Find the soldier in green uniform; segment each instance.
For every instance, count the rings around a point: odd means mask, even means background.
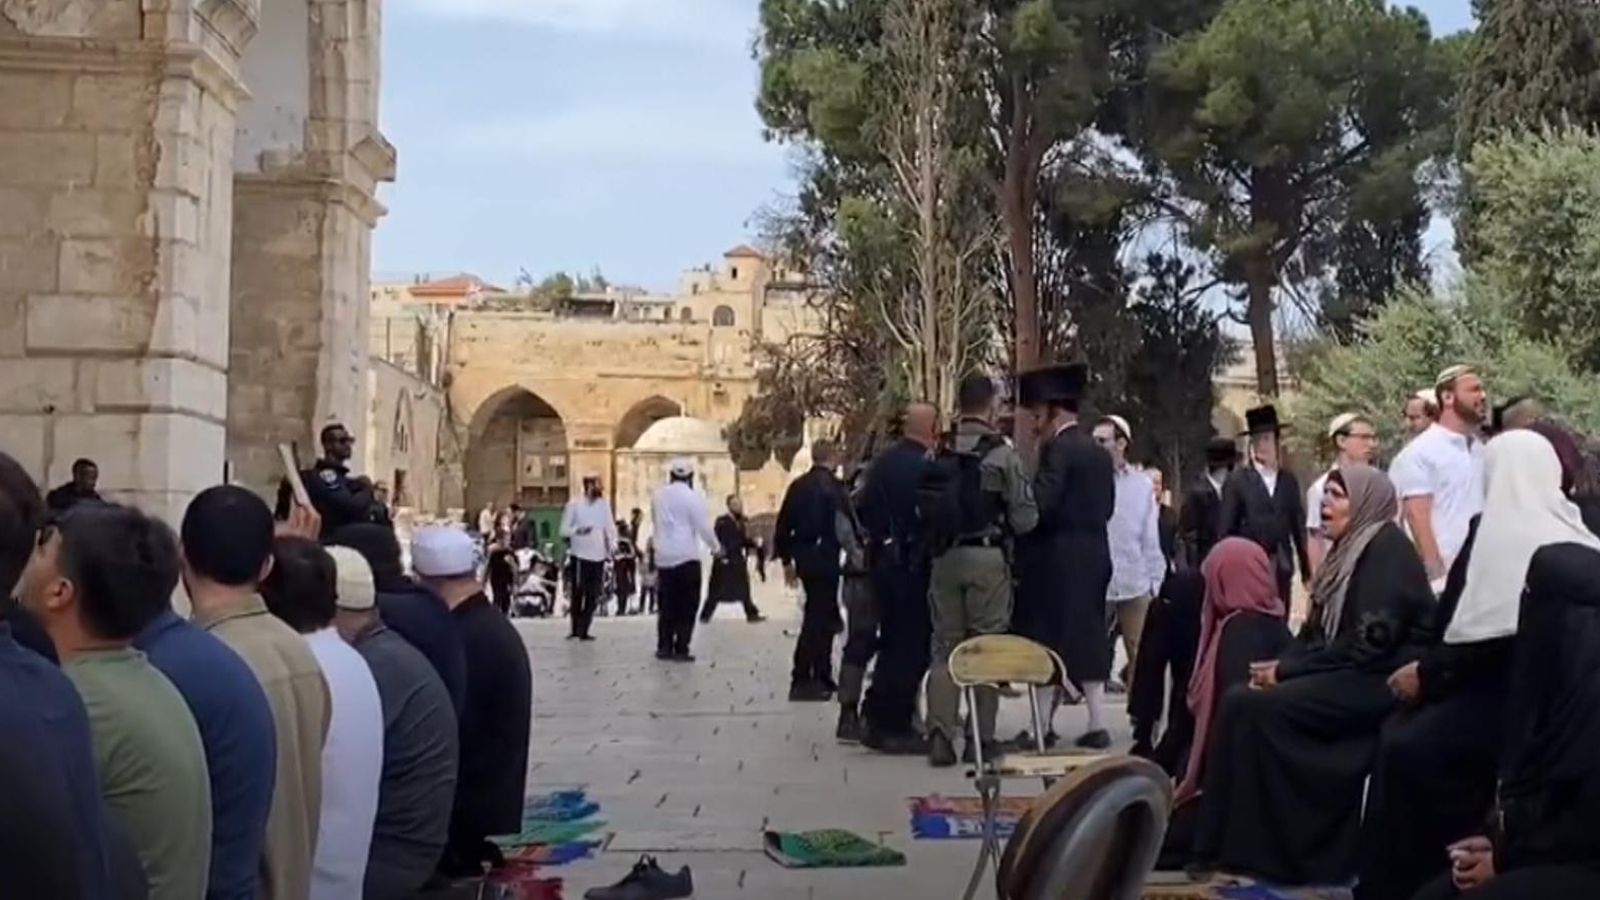
[[[935,538],[929,600],[932,613],[932,666],[926,695],[930,727],[929,762],[938,768],[955,765],[958,693],[947,666],[951,651],[964,639],[979,635],[1007,633],[1010,628],[1013,602],[1010,540],[1033,529],[1039,521],[1029,477],[1017,452],[995,428],[997,391],[993,382],[980,374],[963,379],[958,392],[960,415],[923,493]],[[979,691],[976,730],[988,756],[994,737],[997,698],[992,691]]]

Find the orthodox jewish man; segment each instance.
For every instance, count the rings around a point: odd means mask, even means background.
[[[1023,373],[1019,380],[1019,400],[1031,413],[1040,441],[1034,489],[1039,515],[1037,528],[1019,541],[1020,602],[1015,621],[1020,632],[1056,650],[1064,660],[1069,678],[1083,689],[1089,715],[1089,729],[1078,741],[1078,746],[1103,750],[1111,744],[1103,716],[1104,685],[1110,674],[1112,652],[1106,637],[1106,598],[1112,570],[1107,528],[1115,506],[1115,476],[1112,458],[1079,422],[1078,415],[1088,373],[1084,365],[1057,365]]]
[[[1274,562],[1280,595],[1287,606],[1290,602],[1292,582],[1297,560],[1303,579],[1310,572],[1303,493],[1293,473],[1282,468],[1280,438],[1281,429],[1276,409],[1268,405],[1246,411],[1249,457],[1247,463],[1230,474],[1222,491],[1220,527],[1222,537],[1243,537],[1254,541],[1265,549]]]

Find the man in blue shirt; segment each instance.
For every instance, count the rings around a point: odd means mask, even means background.
[[[182,619],[169,609],[164,611],[145,627],[135,644],[178,690],[195,720],[204,747],[211,790],[213,829],[207,900],[254,900],[260,893],[261,860],[276,771],[275,728],[266,695],[245,662],[221,640]]]
[[[0,873],[0,896],[47,900],[87,900],[123,897],[111,888],[107,850],[108,820],[100,793],[87,714],[75,687],[55,665],[15,641],[10,623],[0,622],[0,749]],[[46,507],[36,485],[13,458],[0,452],[0,596],[9,596],[32,552]]]

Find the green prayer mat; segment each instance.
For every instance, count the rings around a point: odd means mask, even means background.
[[[894,849],[873,843],[849,831],[832,829],[796,833],[769,831],[764,832],[764,846],[766,854],[785,868],[841,868],[903,866],[907,862],[904,854]]]

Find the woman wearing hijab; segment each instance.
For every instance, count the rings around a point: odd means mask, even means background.
[[[1189,743],[1177,749],[1179,770],[1174,813],[1158,868],[1181,867],[1187,860],[1193,838],[1201,785],[1217,708],[1228,688],[1248,683],[1251,663],[1277,658],[1289,641],[1284,605],[1280,597],[1273,563],[1258,543],[1240,538],[1228,538],[1218,543],[1203,563],[1204,595],[1195,665],[1187,684],[1187,703],[1194,724]]]
[[[1567,543],[1542,546],[1532,557],[1518,609],[1518,628],[1513,643],[1507,723],[1492,829],[1455,843],[1446,850],[1450,871],[1416,894],[1417,900],[1565,900],[1600,896],[1600,756],[1600,552],[1589,544]]]
[[[1410,705],[1384,725],[1368,800],[1358,900],[1404,900],[1447,867],[1444,848],[1478,829],[1492,801],[1503,735],[1503,714],[1519,605],[1530,560],[1542,546],[1571,542],[1600,549],[1600,541],[1584,524],[1580,511],[1567,497],[1576,482],[1579,460],[1574,439],[1557,427],[1543,425],[1503,433],[1489,444],[1485,458],[1487,493],[1484,512],[1476,518],[1450,574],[1435,617],[1441,637],[1417,662],[1401,668],[1389,681],[1398,699]]]
[[[1396,667],[1419,654],[1427,642],[1433,599],[1424,568],[1409,540],[1394,522],[1398,509],[1396,492],[1385,475],[1366,465],[1352,465],[1329,474],[1322,506],[1325,527],[1333,544],[1313,579],[1311,612],[1300,634],[1280,659],[1250,665],[1250,687],[1235,686],[1224,696],[1204,763],[1203,788],[1192,870],[1223,870],[1288,885],[1339,883],[1350,879],[1356,867],[1363,788],[1383,720],[1396,706],[1385,680]]]

